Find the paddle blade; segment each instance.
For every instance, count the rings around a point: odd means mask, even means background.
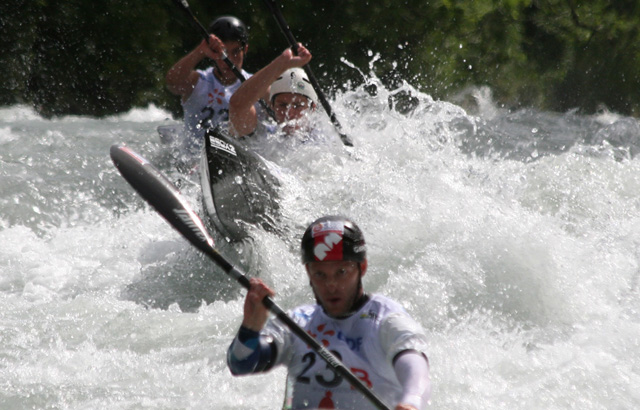
[[[210,255],[214,249],[214,241],[207,231],[202,221],[178,191],[176,187],[158,170],[144,158],[129,148],[123,145],[116,144],[111,147],[110,155],[116,167],[128,183],[178,231],[188,240],[199,249]]]

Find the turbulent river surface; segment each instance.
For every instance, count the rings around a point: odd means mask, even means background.
[[[279,168],[281,221],[287,228],[285,236],[255,228],[251,250],[216,239],[224,254],[249,256],[248,273],[259,275],[277,291],[276,302],[286,310],[313,298],[296,250],[305,225],[321,215],[340,213],[352,217],[364,231],[369,245],[369,270],[363,282],[366,290],[396,298],[422,324],[429,338],[433,389],[431,409],[632,409],[640,407],[640,158],[636,157],[640,136],[639,121],[604,111],[597,115],[504,109],[494,104],[485,89],[472,90],[457,103],[436,101],[406,85],[396,90],[368,87],[334,95],[332,106],[355,147],[347,149],[338,141],[323,147],[305,143],[295,150],[275,149],[269,159]],[[177,170],[170,150],[159,141],[156,126],[177,123],[169,114],[152,106],[101,119],[82,117],[42,118],[27,106],[0,107],[0,409],[275,409],[281,407],[285,385],[285,370],[244,378],[232,378],[225,364],[226,349],[240,324],[244,291],[186,241],[134,192],[114,167],[109,155],[110,145],[123,142],[158,166],[202,214],[198,180]]]

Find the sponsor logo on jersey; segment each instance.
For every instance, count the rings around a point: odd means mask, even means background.
[[[221,105],[226,101],[224,100],[225,94],[225,90],[223,89],[221,90],[217,88],[213,89],[213,93],[209,92],[208,95],[208,105],[210,105],[215,101],[217,105]]]
[[[329,347],[330,343],[329,338],[335,335],[335,331],[330,329],[326,329],[326,324],[322,324],[317,326],[316,330],[318,333],[312,331],[308,331],[309,334],[320,341],[324,347]]]
[[[350,350],[355,351],[360,351],[363,341],[363,337],[357,337],[353,338],[345,336],[341,331],[339,331],[337,337],[340,340],[346,343]]]
[[[372,310],[370,310],[369,312],[363,313],[358,317],[361,319],[368,319],[375,320],[377,317],[377,313]]]

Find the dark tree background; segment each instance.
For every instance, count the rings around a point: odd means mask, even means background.
[[[502,0],[281,0],[277,1],[293,33],[314,55],[311,65],[325,92],[362,82],[360,73],[340,61],[343,57],[367,74],[373,55],[380,54],[372,70],[390,87],[403,80],[439,99],[446,99],[470,85],[489,85],[496,99],[507,107],[529,106],[546,110],[563,111],[576,108],[588,114],[602,107],[627,115],[640,115],[640,3],[635,0]],[[30,104],[45,116],[71,114],[102,116],[153,103],[179,115],[179,99],[167,92],[163,78],[170,66],[200,41],[200,35],[171,0],[5,0],[0,6],[0,105]],[[253,73],[289,46],[263,0],[190,0],[191,9],[205,27],[219,14],[235,14],[250,28],[250,51],[244,68]]]

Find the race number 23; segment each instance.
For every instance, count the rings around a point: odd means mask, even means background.
[[[329,388],[336,387],[343,382],[343,377],[337,373],[326,363],[326,371],[321,374],[315,374],[314,377],[317,383],[324,387]],[[306,384],[310,384],[312,375],[310,370],[315,364],[319,356],[314,352],[309,352],[303,356],[302,361],[306,366],[297,378],[297,382]],[[352,367],[350,369],[353,374],[370,388],[372,388],[372,384],[369,378],[368,372],[366,370]],[[330,352],[340,360],[342,360],[341,355],[335,351]]]

